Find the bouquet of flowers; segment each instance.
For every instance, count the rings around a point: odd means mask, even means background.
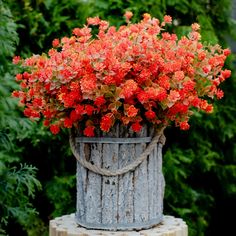
[[[130,22],[133,12],[125,12],[127,25],[122,25],[117,29],[106,21],[102,20],[97,17],[87,19],[87,24],[82,28],[74,28],[72,37],[65,37],[53,41],[53,48],[49,50],[47,54],[35,55],[26,59],[22,59],[18,56],[14,57],[13,62],[22,64],[24,72],[16,75],[16,80],[20,82],[20,90],[13,92],[13,96],[20,98],[20,103],[25,107],[24,113],[27,117],[38,120],[42,118],[45,126],[49,126],[52,133],[57,134],[61,128],[69,128],[76,127],[80,129],[85,136],[94,136],[99,129],[104,132],[108,132],[115,123],[119,121],[122,125],[129,126],[135,132],[139,132],[144,123],[156,126],[167,125],[173,122],[183,130],[189,129],[188,120],[195,110],[200,110],[210,113],[214,110],[211,102],[214,97],[219,99],[223,97],[223,91],[217,87],[232,74],[229,69],[223,70],[225,60],[230,53],[230,49],[223,49],[218,45],[206,45],[201,43],[200,26],[196,23],[192,24],[192,30],[189,34],[178,39],[176,35],[164,31],[166,24],[171,24],[172,18],[166,14],[163,23],[146,13],[141,21],[135,24]],[[91,30],[98,27],[97,36]]]

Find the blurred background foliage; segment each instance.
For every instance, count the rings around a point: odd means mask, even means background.
[[[207,43],[218,43],[226,47],[231,43],[236,41],[236,24],[232,17],[233,8],[236,12],[236,3],[230,0],[124,0],[16,0],[6,1],[0,0],[0,235],[39,236],[48,235],[48,223],[51,218],[75,211],[76,192],[75,167],[76,163],[69,150],[67,131],[62,132],[60,136],[52,136],[44,127],[25,118],[22,114],[22,110],[11,96],[12,90],[18,86],[14,81],[14,73],[19,69],[11,64],[11,59],[14,54],[25,57],[33,54],[40,54],[51,47],[51,43],[54,38],[60,38],[70,34],[73,27],[83,26],[88,16],[99,16],[117,26],[125,23],[122,16],[126,10],[130,10],[134,13],[133,22],[140,20],[142,14],[146,12],[160,19],[166,14],[173,16],[174,25],[170,30],[176,33],[180,36],[189,31],[189,25],[194,22],[199,22],[201,26],[202,40]],[[232,76],[223,86],[226,95],[222,100],[215,103],[215,112],[210,115],[198,113],[191,119],[191,130],[182,132],[175,128],[168,128],[166,132],[167,142],[164,148],[164,172],[166,181],[165,204],[164,213],[183,218],[189,226],[189,236],[216,235],[230,235],[234,230],[234,219],[230,212],[234,214],[236,189],[235,183],[236,171],[236,104],[235,95],[236,91],[235,56],[235,51],[229,59],[226,66],[232,69]]]

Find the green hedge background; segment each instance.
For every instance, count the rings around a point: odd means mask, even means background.
[[[54,136],[42,126],[30,121],[23,116],[22,109],[17,106],[17,101],[11,98],[11,92],[18,86],[13,79],[18,67],[12,65],[11,61],[13,55],[29,56],[33,53],[40,54],[51,47],[52,40],[70,34],[73,27],[83,26],[88,16],[99,16],[117,26],[125,23],[122,16],[126,10],[131,10],[134,14],[133,21],[139,21],[143,13],[147,12],[156,17],[161,19],[166,13],[174,17],[175,25],[172,30],[180,36],[188,31],[191,24],[195,22],[200,22],[203,41],[207,43],[218,43],[227,48],[229,42],[236,43],[236,22],[232,18],[233,8],[236,12],[236,3],[229,0],[89,0],[18,0],[5,1],[0,0],[0,235],[25,236],[48,236],[48,221],[57,216],[74,212],[76,197],[75,160],[69,149],[67,131],[62,132],[60,136]],[[232,69],[232,77],[225,82],[223,86],[225,97],[215,103],[215,112],[209,116],[198,112],[191,120],[191,129],[187,131],[180,131],[175,128],[168,128],[166,132],[167,142],[164,149],[164,173],[166,181],[166,187],[164,207],[164,213],[183,218],[188,223],[190,236],[217,235],[230,235],[234,230],[236,191],[235,181],[236,173],[236,94],[235,53],[227,60],[227,67]]]

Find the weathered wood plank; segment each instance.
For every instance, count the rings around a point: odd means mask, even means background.
[[[158,204],[159,208],[157,210],[158,213],[163,212],[163,203],[165,187],[165,181],[164,176],[162,170],[162,146],[164,145],[160,144],[158,146],[158,151],[157,155],[158,159],[158,179],[157,177],[158,183]],[[160,181],[160,185],[159,183]]]
[[[115,225],[117,223],[118,219],[118,209],[117,211],[118,205],[118,176],[113,177],[109,177],[103,176],[102,181],[102,191],[101,195],[102,203],[102,223],[105,224],[111,224]],[[106,168],[110,170],[117,170],[118,168],[118,162],[119,144],[103,144],[102,156],[103,162],[103,168]],[[111,137],[118,137],[119,135],[119,126],[115,126],[106,136]],[[95,198],[98,196],[94,196]]]
[[[156,217],[158,205],[158,201],[157,190],[158,189],[157,184],[158,173],[157,172],[157,147],[155,147],[153,151],[150,155],[148,161],[148,191],[149,213],[149,219],[155,219]]]
[[[134,173],[134,221],[137,222],[147,222],[149,218],[147,209],[149,208],[148,205],[148,187],[147,166],[147,160],[144,160],[136,169]],[[140,156],[146,147],[146,144],[141,144],[139,145],[135,145],[135,153],[136,157]],[[145,136],[147,135],[147,131],[146,127],[143,127],[141,131],[136,135],[139,137]]]
[[[85,221],[86,219],[86,202],[87,184],[87,176],[88,170],[82,166],[77,162],[77,169],[76,173],[77,177],[77,206],[76,204],[77,214],[78,218],[82,221]],[[86,144],[77,144],[77,149],[79,152],[82,159],[86,158],[85,157],[84,152],[84,145]]]
[[[88,171],[86,182],[86,222],[91,223],[101,223],[101,214],[102,210],[101,201],[101,186],[102,176],[94,173],[90,171]],[[101,159],[103,154],[102,153],[101,148],[102,150],[102,144],[85,144],[85,152],[87,151],[88,152],[88,160],[90,157],[90,162],[95,164],[93,165],[95,165],[100,167],[102,163]],[[87,147],[88,151],[86,149],[86,145]]]
[[[119,215],[118,222],[121,223],[133,223],[134,221],[134,188],[133,184],[134,172],[132,171],[133,172],[129,172],[122,176],[119,176],[119,187],[118,208],[118,217]],[[135,158],[135,144],[121,144],[119,150],[119,168],[121,168],[128,165],[128,164],[132,163]],[[127,137],[133,136],[134,135],[131,130],[129,133],[125,128],[121,128],[120,131],[120,136]]]

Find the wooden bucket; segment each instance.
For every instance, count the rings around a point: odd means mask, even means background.
[[[162,172],[162,149],[164,137],[163,133],[163,129],[154,135],[153,129],[144,127],[141,132],[137,134],[132,132],[121,126],[116,125],[111,131],[99,138],[73,137],[70,140],[73,153],[79,161],[77,161],[77,203],[76,222],[80,225],[88,229],[119,230],[133,230],[148,229],[161,222],[163,218],[164,179]],[[141,154],[148,149],[147,146],[151,141],[152,147],[147,153],[151,153],[141,160],[140,159]],[[155,135],[156,142],[152,142]]]

